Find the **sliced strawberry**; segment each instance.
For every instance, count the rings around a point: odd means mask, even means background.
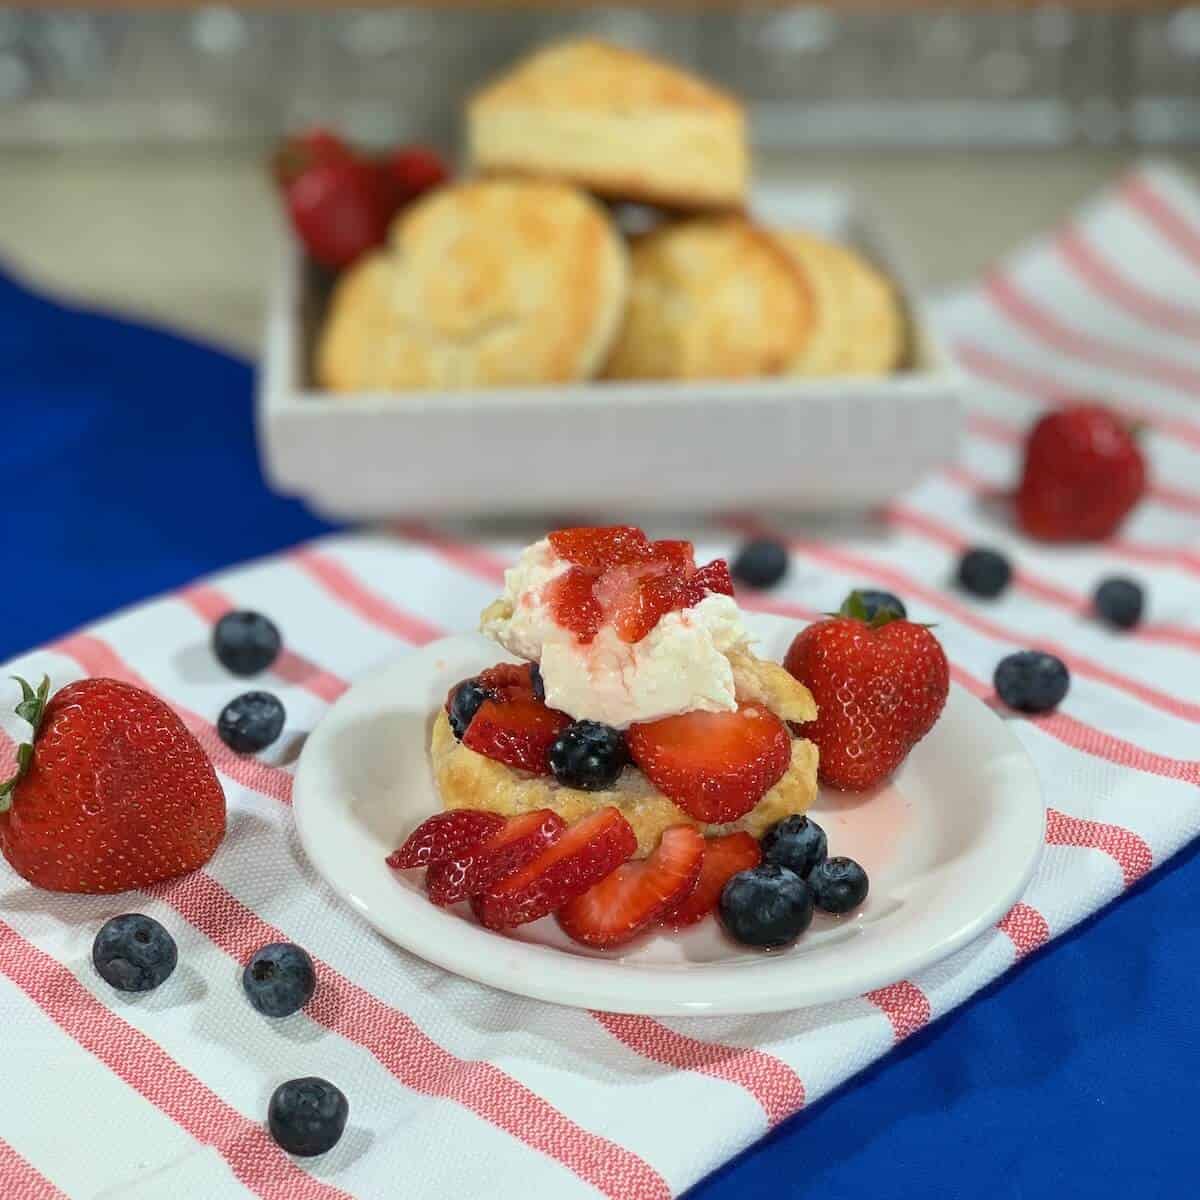
[[[473,898],[472,904],[478,919],[488,928],[498,929],[526,923],[546,915],[587,890],[632,856],[637,846],[637,839],[630,825],[615,807],[605,807],[573,824],[552,844],[520,869],[506,876]]]
[[[581,567],[573,567],[548,584],[548,600],[557,623],[561,626],[572,631],[580,642],[589,643],[593,640],[603,620],[602,608],[594,593],[595,586],[599,577],[595,570]]]
[[[431,866],[426,876],[426,889],[433,903],[444,906],[464,900],[526,864],[559,838],[567,827],[563,819],[550,810],[542,809],[503,820],[501,828],[479,844],[468,854]]]
[[[451,717],[451,725],[455,725],[455,703],[458,696],[460,729],[456,729],[456,736],[465,731],[480,703],[485,699],[509,698],[520,694],[533,696],[532,664],[501,663],[485,670],[475,677],[457,682],[449,689],[443,707]],[[460,689],[470,687],[470,694],[465,701],[459,694]]]
[[[662,922],[674,929],[679,930],[698,922],[715,909],[724,886],[734,874],[757,866],[761,859],[761,849],[758,841],[745,831],[705,840],[703,860],[695,887],[679,904],[665,913]]]
[[[791,755],[791,740],[783,721],[757,703],[744,703],[737,711],[714,713],[696,711],[630,727],[627,737],[633,759],[656,787],[698,821],[718,823],[736,820],[754,807],[787,770]]]
[[[594,595],[623,641],[633,644],[648,635],[666,614],[693,606],[715,591],[733,595],[733,587],[727,566],[723,560],[717,560],[698,570],[692,568],[689,543],[670,543],[688,547],[688,560],[666,558],[612,568],[606,571],[594,589]]]
[[[503,827],[505,818],[492,812],[462,809],[436,813],[420,825],[397,850],[386,858],[387,865],[396,869],[410,869],[429,866],[462,856]]]
[[[692,543],[682,540],[663,540],[651,543],[640,530],[629,526],[565,528],[549,535],[554,551],[575,565],[549,586],[548,599],[558,623],[574,632],[581,643],[591,643],[603,622],[610,622],[622,640],[631,644],[642,640],[667,613],[692,606],[714,591],[732,595],[734,591],[727,567],[720,559],[697,571]]]
[[[727,563],[722,559],[716,559],[696,571],[691,580],[692,587],[707,593],[716,593],[734,596],[734,587]],[[698,603],[697,599],[691,603]]]
[[[654,560],[669,562],[679,567],[691,570],[695,568],[694,555],[694,546],[690,541],[682,540],[659,540],[652,543],[651,548],[651,555]]]
[[[532,664],[500,663],[481,672],[476,678],[483,689],[494,695],[501,695],[511,690],[531,694],[533,689],[532,678]]]
[[[574,940],[591,947],[610,948],[623,944],[650,927],[695,889],[705,856],[705,841],[693,826],[680,825],[665,830],[656,850],[645,860],[625,863],[584,893],[567,902],[557,913],[558,924]]]
[[[517,693],[512,695],[483,701],[462,738],[462,744],[477,753],[515,768],[543,775],[549,775],[548,753],[557,736],[572,721],[566,714],[550,708],[530,694]]]
[[[668,568],[664,571],[645,575],[635,581],[622,599],[614,605],[610,619],[619,637],[628,644],[636,643],[648,635],[666,614],[688,606],[691,593],[687,577]]]
[[[652,558],[651,544],[642,530],[631,526],[612,526],[608,527],[578,527],[559,530],[548,535],[551,546],[560,557],[578,565],[596,570]]]

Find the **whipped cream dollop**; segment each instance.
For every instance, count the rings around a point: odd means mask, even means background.
[[[694,710],[731,711],[737,707],[729,653],[750,641],[734,598],[713,592],[694,606],[665,614],[651,632],[637,643],[625,643],[610,624],[603,624],[590,644],[581,643],[573,632],[557,624],[546,587],[572,565],[557,555],[547,538],[528,546],[516,564],[506,572],[503,601],[486,614],[481,629],[516,656],[539,662],[548,704],[578,720],[595,720],[617,728]]]

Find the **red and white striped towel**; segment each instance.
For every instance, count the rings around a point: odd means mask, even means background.
[[[6,1106],[0,1150],[0,1193],[8,1199],[261,1196],[269,1200],[498,1195],[656,1200],[678,1192],[1096,909],[1200,832],[1197,675],[1200,660],[1200,195],[1169,167],[1140,170],[1059,233],[1041,240],[939,307],[944,329],[974,376],[968,440],[960,463],[891,507],[870,530],[789,526],[795,558],[789,581],[759,607],[801,618],[834,606],[851,584],[877,583],[903,594],[916,618],[936,621],[959,683],[984,696],[997,658],[1031,642],[1059,652],[1072,666],[1073,688],[1058,714],[1013,724],[1040,769],[1051,808],[1044,860],[1026,895],[992,932],[937,967],[855,1000],[774,1017],[661,1020],[555,1008],[477,987],[399,952],[359,921],[308,868],[288,814],[295,740],[288,736],[259,762],[229,753],[211,723],[233,688],[206,650],[210,621],[231,605],[260,608],[281,620],[289,648],[268,683],[286,700],[291,734],[309,730],[349,681],[405,648],[473,625],[523,535],[477,541],[426,528],[330,538],[144,605],[19,659],[10,669],[63,682],[92,673],[143,681],[173,703],[213,756],[231,804],[230,835],[206,870],[129,898],[60,897],[31,890],[6,869],[0,875],[0,1009],[6,1026],[0,1078],[19,1083],[20,1103]],[[1045,549],[1025,543],[997,514],[992,494],[1012,483],[1020,434],[1038,411],[1077,391],[1102,394],[1142,416],[1154,465],[1154,490],[1116,541],[1095,548]],[[161,991],[134,1000],[113,994],[88,967],[93,932],[108,915],[133,907],[152,913],[176,934],[182,966]],[[281,1079],[312,1072],[335,1079],[352,1098],[352,1128],[334,1153],[313,1162],[289,1161],[262,1128],[267,1097]],[[240,998],[239,965],[258,944],[283,938],[304,944],[318,961],[321,985],[310,1009],[279,1024],[261,1021]],[[986,607],[941,587],[961,546],[978,540],[1007,547],[1020,565],[1014,588]],[[1117,570],[1141,576],[1150,589],[1150,620],[1130,635],[1109,634],[1082,615],[1095,580]],[[701,554],[728,553],[742,522],[697,531]]]

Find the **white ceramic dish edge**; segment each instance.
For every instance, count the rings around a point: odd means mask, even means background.
[[[954,455],[961,430],[962,376],[934,330],[900,241],[860,200],[844,188],[815,185],[799,189],[768,188],[756,193],[756,210],[765,220],[823,230],[856,245],[896,280],[910,318],[915,357],[914,368],[889,377],[680,383],[591,383],[561,387],[333,397],[307,387],[309,284],[302,259],[290,235],[281,236],[280,266],[270,304],[257,416],[263,464],[274,486],[337,518],[376,518],[415,513],[540,512],[563,504],[630,511],[715,511],[737,506],[767,506],[797,510],[865,508],[887,500]],[[527,457],[530,446],[537,446],[538,471],[524,473],[521,489],[512,488],[511,462]],[[619,418],[625,409],[636,410],[636,427]],[[585,469],[580,470],[580,436],[586,445]]]
[[[382,865],[383,855],[438,802],[429,775],[426,746],[429,715],[450,682],[498,656],[482,638],[470,636],[444,640],[395,662],[354,685],[311,734],[300,759],[293,803],[300,840],[315,867],[345,901],[389,938],[436,965],[478,982],[553,1003],[651,1015],[708,1015],[788,1010],[858,995],[909,976],[968,944],[995,924],[1027,887],[1044,842],[1044,811],[1035,769],[1020,744],[997,716],[963,690],[953,687],[945,714],[932,734],[914,750],[898,778],[902,786],[922,786],[945,806],[935,818],[947,826],[952,857],[911,880],[899,877],[878,900],[877,922],[847,925],[813,947],[764,956],[732,947],[711,959],[687,961],[666,937],[620,958],[562,951],[566,943],[548,920],[524,931],[533,941],[491,933],[459,913],[436,909],[423,897],[417,880],[405,880]],[[361,740],[364,723],[387,724],[389,745],[406,744],[396,779],[370,763],[380,744]],[[793,624],[757,616],[754,624],[776,643]],[[986,841],[971,844],[969,820],[985,817]],[[348,784],[347,763],[351,772],[368,772],[368,788]],[[700,948],[706,956],[720,934],[708,929]],[[953,911],[963,894],[970,902],[967,916]],[[378,811],[383,794],[405,799]],[[970,775],[979,763],[986,764],[978,779]]]

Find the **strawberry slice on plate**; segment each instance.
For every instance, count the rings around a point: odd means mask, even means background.
[[[705,840],[693,826],[679,825],[666,830],[654,852],[644,860],[625,863],[587,891],[564,904],[556,915],[560,926],[574,941],[596,948],[610,948],[622,945],[653,925],[695,889],[705,857]]]
[[[692,606],[712,592],[734,594],[728,569],[720,559],[697,571],[692,542],[681,540],[649,541],[641,530],[627,526],[567,528],[550,533],[549,540],[557,555],[574,565],[550,584],[549,598],[557,623],[575,633],[581,644],[589,644],[605,621],[611,622],[621,639],[632,644],[648,635],[666,613]]]
[[[653,554],[650,541],[642,530],[631,526],[612,526],[608,527],[578,527],[559,530],[549,534],[550,544],[559,557],[583,567],[599,571],[611,567],[649,559]]]
[[[663,923],[675,930],[680,930],[700,921],[715,909],[725,884],[738,872],[756,867],[761,860],[761,849],[757,840],[745,831],[705,840],[702,864],[695,887],[674,907],[664,914]]]
[[[552,844],[518,870],[507,875],[473,898],[473,908],[480,922],[488,928],[500,929],[538,920],[584,892],[632,857],[637,847],[636,834],[617,808],[609,806],[601,809],[573,824]]]
[[[480,672],[476,679],[482,689],[494,696],[501,696],[519,693],[533,694],[532,663],[506,663],[497,664]]]
[[[586,645],[593,640],[603,620],[602,606],[594,593],[600,576],[597,570],[576,566],[571,568],[555,579],[547,586],[548,600],[557,623],[575,634],[578,641]]]
[[[735,821],[753,808],[787,771],[791,756],[791,738],[781,719],[760,704],[747,702],[731,713],[695,711],[643,724],[635,724],[628,730],[628,743],[633,760],[654,785],[694,819],[711,823]]]
[[[648,562],[613,568],[605,573],[594,589],[594,595],[623,641],[633,644],[648,635],[666,614],[696,605],[712,592],[733,595],[733,587],[727,566],[722,560],[716,560],[697,570],[690,563],[690,547],[687,561],[656,558]]]
[[[395,869],[411,869],[430,866],[462,856],[503,827],[505,819],[498,814],[481,810],[459,809],[435,814],[422,823],[397,850],[386,858],[387,865]]]
[[[656,571],[643,573],[637,578],[629,581],[622,594],[614,597],[609,610],[610,619],[619,637],[626,643],[635,643],[647,636],[667,613],[686,607],[691,603],[691,590],[686,576],[671,569],[668,564],[653,564],[660,568]],[[605,580],[606,589],[610,578],[618,572],[613,570]]]
[[[654,560],[669,562],[681,568],[688,570],[695,570],[694,547],[692,542],[686,540],[670,539],[655,540],[651,545],[651,556]]]
[[[502,821],[502,827],[479,843],[469,853],[432,865],[426,875],[426,890],[433,904],[444,906],[460,902],[479,892],[510,873],[519,869],[560,838],[567,824],[551,810],[540,809]]]
[[[694,593],[698,591],[700,595],[690,603],[698,603],[704,594],[715,593],[734,596],[734,586],[726,560],[716,559],[696,571],[692,576],[690,582]]]
[[[463,745],[475,752],[514,768],[542,775],[550,774],[548,753],[557,736],[571,721],[567,715],[548,707],[532,695],[514,691],[512,695],[500,695],[481,704],[462,739]]]

